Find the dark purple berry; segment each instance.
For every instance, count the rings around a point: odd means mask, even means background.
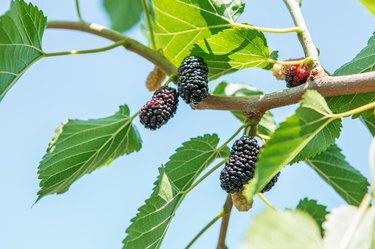
[[[141,123],[148,129],[155,130],[159,128],[163,125],[167,123],[175,114],[177,110],[178,102],[178,94],[175,89],[170,87],[164,86],[155,92],[151,100],[146,103],[142,108],[139,115]]]
[[[178,77],[179,75],[178,84],[178,90],[181,97],[187,104],[193,103],[197,103],[201,101],[208,96],[208,69],[206,64],[203,59],[195,56],[190,56],[185,58],[178,70]]]
[[[260,149],[257,140],[253,137],[251,137],[244,135],[233,144],[229,159],[225,166],[221,172],[220,177],[220,181],[222,189],[231,194],[239,192],[243,190],[243,186],[248,182],[254,177],[257,159]],[[261,192],[265,192],[270,190],[273,186],[277,180],[279,172],[267,185]]]

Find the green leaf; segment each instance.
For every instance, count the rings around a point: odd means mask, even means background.
[[[161,168],[159,177],[155,183],[155,187],[151,196],[139,210],[138,214],[132,219],[132,223],[127,230],[127,235],[123,242],[123,248],[130,249],[148,248],[149,249],[159,248],[175,213],[178,207],[184,198],[186,193],[183,192],[188,190],[201,172],[220,155],[220,150],[217,149],[219,138],[215,133],[214,135],[206,135],[194,138],[184,143],[170,158],[163,168]],[[223,148],[226,152],[228,148]]]
[[[359,73],[370,72],[375,70],[375,32],[368,42],[367,46],[363,49],[360,52],[353,60],[347,63],[335,71],[334,76],[346,75],[355,74]],[[351,95],[339,96],[327,98],[327,102],[333,112],[338,113],[345,112],[375,101],[375,93],[366,93],[364,94],[355,94]]]
[[[269,60],[271,56],[263,33],[254,30],[238,29],[232,28],[234,29],[227,29],[217,34],[199,41],[192,49],[191,54],[198,56],[204,59],[209,68],[209,78],[214,79],[226,74],[243,69],[255,67],[264,68],[271,66]]]
[[[157,48],[162,50],[164,54],[174,65],[179,66],[182,60],[190,54],[190,50],[197,41],[210,36],[230,27],[231,25],[243,11],[244,5],[241,0],[157,0],[153,0],[153,10],[155,17],[153,22],[155,37]]]
[[[35,5],[25,3],[23,0],[16,0],[11,2],[10,10],[0,17],[0,101],[21,76],[34,62],[43,57],[44,54],[41,47],[42,38],[46,25],[47,18],[44,15]]]
[[[311,157],[327,149],[335,140],[340,135],[341,120],[332,118],[332,112],[328,107],[323,97],[317,92],[309,89],[304,95],[300,107],[297,109],[295,114],[287,118],[287,120],[281,123],[272,136],[265,145],[260,154],[256,169],[256,180],[257,184],[256,191],[260,191],[281,169],[290,163],[306,159]]]
[[[316,156],[310,159],[306,160],[306,163],[316,171],[329,185],[333,187],[336,192],[348,203],[354,205],[359,205],[364,195],[367,193],[369,184],[366,178],[358,171],[354,168],[345,160],[345,156],[342,154],[340,149],[335,145],[333,145],[327,149],[327,150]]]
[[[218,84],[213,93],[214,95],[225,96],[259,96],[263,94],[263,92],[251,86],[242,84],[231,84],[224,82],[220,82],[222,83]],[[258,125],[258,135],[264,139],[268,139],[272,135],[276,128],[276,124],[271,112],[267,111],[263,116],[261,120]],[[242,112],[233,112],[231,113],[242,123],[246,122],[246,118]]]
[[[319,229],[315,221],[310,216],[303,212],[299,211],[293,211],[289,210],[285,211],[276,211],[268,209],[259,215],[255,217],[254,222],[247,233],[244,244],[241,248],[252,249],[273,249],[277,248],[294,249],[324,249],[322,242]]]
[[[103,0],[104,7],[108,14],[111,20],[112,28],[120,32],[124,32],[127,31],[137,24],[141,18],[142,12],[142,5],[140,0]]]
[[[371,13],[374,15],[375,15],[375,2],[372,0],[360,0],[360,1],[370,12]]]
[[[46,154],[40,163],[38,173],[41,180],[38,200],[47,195],[56,193],[60,194],[65,192],[69,189],[70,185],[84,175],[90,173],[102,166],[108,164],[114,159],[122,155],[141,150],[141,139],[136,128],[132,125],[133,117],[129,117],[129,110],[127,106],[121,106],[119,111],[112,116],[106,118],[89,120],[85,121],[79,120],[70,120],[58,129],[55,136],[49,146]]]
[[[305,212],[311,216],[315,221],[318,225],[321,232],[321,234],[323,234],[323,230],[322,225],[325,220],[326,215],[329,213],[326,206],[320,204],[315,200],[304,198],[299,203],[297,207],[297,209]]]
[[[375,136],[375,116],[373,115],[371,116],[366,116],[361,118],[362,121],[366,126],[369,130],[372,135]]]
[[[354,223],[353,222],[361,211],[357,208],[352,206],[342,206],[332,210],[323,225],[325,231],[324,244],[326,249],[335,249],[339,248],[354,249],[370,249],[374,248],[372,242],[373,244],[373,236],[375,228],[375,210],[373,207],[363,211],[365,212],[362,219],[360,219],[358,224]],[[342,245],[343,240],[347,239],[347,232],[354,228],[352,237],[351,237],[348,245],[344,247]]]

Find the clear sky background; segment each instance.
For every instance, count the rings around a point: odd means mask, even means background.
[[[119,105],[126,103],[135,111],[152,96],[144,87],[145,77],[153,67],[148,61],[123,49],[119,48],[106,53],[43,59],[33,66],[17,83],[0,104],[0,195],[2,200],[0,206],[0,249],[97,249],[120,248],[130,219],[135,216],[137,209],[151,193],[152,185],[158,173],[157,168],[164,163],[177,147],[189,138],[207,133],[217,133],[224,140],[238,127],[238,123],[227,113],[215,111],[193,111],[182,102],[175,118],[159,131],[151,132],[138,125],[144,142],[141,152],[117,159],[109,166],[82,178],[72,186],[68,193],[46,197],[31,209],[38,190],[37,167],[57,126],[68,118],[86,119],[108,116],[115,112]],[[356,0],[304,0],[303,11],[313,37],[321,52],[322,63],[328,70],[333,71],[344,63],[352,59],[365,44],[375,30],[375,20]],[[221,208],[226,196],[219,185],[217,172],[197,188],[187,197],[178,210],[162,246],[168,249],[183,248],[202,226],[206,224]],[[343,204],[343,200],[310,169],[304,163],[286,168],[275,188],[267,196],[277,208],[294,207],[301,198],[308,197],[317,199],[330,208]],[[343,131],[338,143],[343,149],[349,161],[368,177],[368,152],[371,136],[359,121],[345,120]],[[281,0],[252,0],[246,1],[246,9],[240,20],[261,26],[278,27],[288,27],[292,25],[291,18]],[[48,52],[65,50],[94,48],[109,44],[106,40],[78,32],[46,30],[42,47]],[[250,83],[267,92],[285,88],[284,83],[275,81],[268,71],[256,70],[246,70],[221,78],[230,82]],[[233,212],[228,235],[228,246],[237,249],[254,215],[265,207],[260,201],[256,199],[253,210],[249,213]],[[38,5],[50,19],[75,20],[74,0],[36,0],[32,2]],[[269,46],[275,50],[279,50],[281,59],[295,58],[303,55],[295,34],[285,35],[267,35]],[[109,26],[101,1],[83,0],[82,5],[84,19]],[[219,226],[216,225],[200,239],[194,248],[215,248]],[[275,109],[275,118],[280,121],[293,112],[294,107]],[[128,35],[145,42],[137,26]],[[7,11],[10,0],[1,0],[0,12]]]

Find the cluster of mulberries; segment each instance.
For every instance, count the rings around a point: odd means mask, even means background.
[[[177,91],[173,88],[166,86],[164,86],[157,90],[154,94],[151,100],[146,103],[142,108],[139,115],[141,123],[148,129],[155,130],[159,128],[163,125],[167,123],[175,114],[177,110],[178,102],[178,95]]]
[[[190,56],[185,58],[178,70],[178,90],[181,97],[187,104],[193,103],[197,103],[201,101],[208,96],[208,68],[204,60],[198,57],[194,56]]]
[[[303,84],[306,83],[306,82],[310,75],[310,69],[305,65],[293,65],[286,69],[285,72],[285,79],[288,88],[295,87]]]
[[[220,182],[222,189],[231,194],[236,193],[242,191],[244,184],[246,183],[254,177],[256,163],[260,148],[257,141],[254,137],[251,137],[244,135],[233,144],[229,159],[225,166],[221,172],[220,177]],[[273,186],[277,180],[279,174],[272,179],[262,191],[262,192],[266,192],[270,190]]]
[[[148,129],[155,130],[165,124],[173,117],[177,110],[178,102],[178,98],[180,95],[187,104],[199,102],[208,96],[208,68],[203,59],[194,56],[190,56],[185,58],[178,71],[178,92],[174,89],[165,85],[155,92],[151,100],[146,103],[142,108],[139,115],[141,123]],[[160,69],[156,69],[147,80],[147,87],[152,90],[163,81],[165,74]]]

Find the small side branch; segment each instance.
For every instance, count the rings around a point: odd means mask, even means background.
[[[82,15],[80,6],[80,2],[79,0],[75,0],[75,4],[76,10],[77,15],[80,22],[84,22]]]
[[[151,43],[153,49],[156,49],[155,35],[154,34],[153,28],[149,11],[146,0],[141,0],[143,10],[146,17],[148,27],[150,35]]]
[[[306,57],[310,57],[317,61],[318,61],[319,57],[319,54],[317,49],[313,41],[306,24],[300,8],[299,2],[295,0],[284,0],[285,3],[289,10],[294,22],[294,24],[302,30],[302,32],[298,33],[298,36],[301,43],[303,47],[305,54]]]
[[[63,29],[83,31],[84,32],[94,34],[101,37],[111,40],[115,42],[124,41],[124,47],[128,50],[136,53],[148,60],[162,69],[166,74],[171,75],[175,75],[177,72],[177,68],[166,59],[163,55],[139,42],[120,33],[97,24],[91,23],[78,22],[66,21],[51,21],[47,23],[47,28],[52,29]]]
[[[231,212],[233,205],[232,200],[230,195],[228,195],[223,208],[224,212],[222,219],[220,230],[217,247],[217,249],[225,249],[225,243],[228,226]]]

